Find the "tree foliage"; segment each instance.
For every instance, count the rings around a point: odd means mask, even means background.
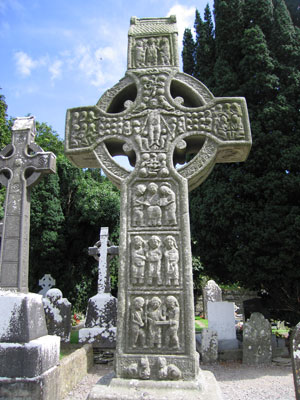
[[[238,282],[246,287],[266,293],[273,316],[295,323],[299,321],[300,273],[298,266],[300,255],[299,245],[300,233],[300,169],[299,164],[300,146],[300,78],[299,74],[300,56],[299,30],[295,21],[291,16],[283,0],[214,0],[215,32],[213,38],[215,49],[213,66],[210,70],[212,85],[208,88],[217,96],[246,96],[251,125],[253,144],[248,160],[244,163],[216,165],[211,175],[201,187],[191,193],[190,204],[194,256],[200,255],[204,273],[224,283]],[[199,45],[205,36],[202,32],[202,39],[198,38],[195,45],[198,50],[198,60],[205,60],[205,52]],[[196,72],[198,67],[194,54]],[[204,72],[205,83],[209,82]]]

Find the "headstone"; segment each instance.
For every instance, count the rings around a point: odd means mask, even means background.
[[[244,324],[243,333],[243,363],[251,365],[268,364],[272,363],[272,355],[271,332],[271,326],[268,320],[264,318],[262,314],[256,312],[252,313],[250,319]]]
[[[203,301],[204,315],[206,319],[208,318],[207,309],[207,303],[210,302],[221,302],[222,300],[222,291],[218,284],[213,280],[209,280],[203,289]]]
[[[39,294],[28,293],[28,265],[30,210],[30,188],[37,183],[44,173],[55,173],[55,157],[53,153],[43,151],[34,141],[35,132],[34,117],[16,119],[12,128],[12,143],[4,148],[0,153],[0,182],[6,186],[5,214],[3,226],[2,247],[0,258],[0,313],[1,317],[0,338],[0,398],[11,398],[23,397],[35,400],[46,399],[49,393],[53,393],[53,398],[58,398],[57,387],[54,380],[57,373],[56,365],[59,361],[59,355],[60,339],[55,336],[48,336],[43,307],[42,298]]]
[[[208,328],[217,332],[218,338],[218,342],[219,350],[225,350],[234,349],[238,348],[238,341],[236,337],[235,316],[234,303],[230,302],[208,302]]]
[[[298,323],[294,329],[293,331],[291,343],[291,356],[292,360],[293,372],[295,391],[295,394],[296,400],[300,400],[300,323]]]
[[[70,341],[71,323],[71,312],[72,306],[70,302],[65,298],[63,298],[62,292],[56,288],[52,288],[47,291],[46,295],[43,300],[44,309],[46,318],[46,323],[49,335],[56,335],[60,337],[62,342],[66,343]]]
[[[210,329],[205,328],[202,330],[201,351],[201,359],[203,363],[213,363],[217,362],[218,358],[218,336],[217,332]]]
[[[159,399],[157,388],[168,387],[173,399],[180,387],[190,388],[189,397],[201,398],[201,392],[208,380],[199,382],[199,358],[195,348],[193,287],[188,206],[188,191],[196,187],[206,179],[216,162],[233,162],[246,160],[251,146],[251,139],[246,104],[244,98],[215,98],[205,86],[194,78],[179,72],[176,17],[132,19],[129,31],[128,68],[125,77],[101,97],[96,106],[71,109],[67,111],[66,124],[66,155],[79,167],[101,167],[104,172],[121,190],[120,243],[117,342],[115,357],[115,377],[106,389],[98,387],[91,392],[90,398],[106,399],[104,391],[109,391],[110,398],[119,398],[118,390],[128,390],[130,398],[136,398],[138,392],[147,386],[152,394],[149,398]],[[134,170],[129,172],[113,160],[113,155],[127,155]],[[159,372],[163,363],[167,368],[171,365],[181,372],[173,376],[177,385],[171,385],[169,376]],[[129,377],[138,376],[138,388],[131,386]],[[139,374],[135,372],[142,364],[147,373]],[[191,153],[195,154],[194,158],[186,164],[186,156]],[[176,164],[185,164],[176,170]]]
[[[119,252],[117,246],[112,246],[108,247],[108,227],[102,227],[100,231],[100,240],[93,248],[89,248],[89,254],[97,257],[99,262],[98,267],[98,292],[96,295],[89,299],[87,309],[86,316],[85,327],[79,330],[79,343],[92,343],[94,347],[107,348],[113,349],[116,345],[117,302],[117,300],[110,292],[110,283],[109,264],[107,261],[107,255],[115,255]]]
[[[38,292],[43,296],[44,297],[45,297],[48,290],[55,286],[56,281],[55,280],[50,274],[45,274],[39,281],[39,286],[43,288]]]

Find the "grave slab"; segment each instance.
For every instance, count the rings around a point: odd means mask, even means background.
[[[235,320],[234,307],[234,303],[228,302],[208,302],[208,328],[213,330],[217,332],[218,338],[218,342],[219,350],[230,350],[237,349],[239,345],[238,341],[236,337]]]
[[[207,305],[208,302],[221,302],[222,300],[222,291],[221,289],[214,280],[209,280],[203,289],[203,306],[204,314],[205,318],[208,318]]]

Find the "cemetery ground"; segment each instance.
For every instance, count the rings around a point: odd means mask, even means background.
[[[208,370],[213,372],[219,384],[225,400],[295,400],[295,395],[292,372],[291,366],[281,366],[273,364],[269,366],[248,366],[244,365],[240,362],[220,362],[214,365],[202,364],[199,366],[204,370]],[[82,380],[63,400],[85,400],[93,385],[97,383],[101,377],[113,371],[113,362],[106,364],[95,364],[86,376]]]

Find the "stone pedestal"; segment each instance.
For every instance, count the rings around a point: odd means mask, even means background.
[[[183,400],[222,400],[223,398],[219,387],[213,374],[208,371],[201,371],[195,380],[191,381],[165,381],[149,380],[127,379],[114,378],[114,374],[109,374],[100,379],[98,383],[93,388],[88,396],[88,400],[166,400],[172,399]]]
[[[26,294],[7,291],[0,291],[0,314],[2,319],[0,329],[0,399],[15,399],[20,398],[36,400],[53,400],[59,398],[58,388],[56,384],[57,374],[57,366],[59,362],[60,338],[56,336],[48,336],[47,331],[43,307],[42,296],[31,293]]]
[[[116,344],[116,330],[117,308],[117,299],[109,293],[98,293],[98,294],[89,299],[87,310],[86,322],[85,323],[85,328],[79,330],[79,343],[91,343],[95,347],[111,349],[115,348]]]

